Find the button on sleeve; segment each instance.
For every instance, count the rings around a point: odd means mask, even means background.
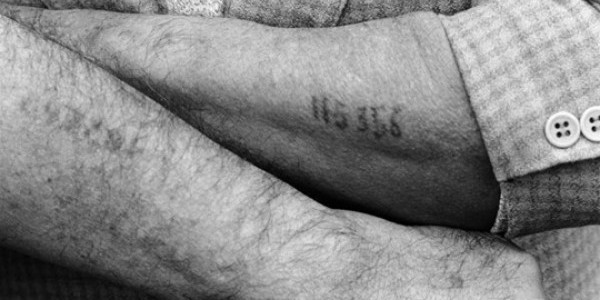
[[[568,148],[574,145],[579,139],[581,134],[579,121],[573,114],[566,112],[560,112],[551,116],[547,121],[545,127],[545,134],[549,143],[558,148]]]
[[[595,106],[586,110],[582,115],[580,121],[581,130],[584,136],[589,140],[593,142],[600,142],[600,106]]]

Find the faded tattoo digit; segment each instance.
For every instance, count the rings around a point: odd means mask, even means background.
[[[375,137],[379,139],[380,138],[386,135],[387,131],[387,127],[380,119],[380,112],[385,108],[381,106],[376,106],[378,107],[370,107],[372,120],[373,124],[373,128],[372,130]]]
[[[312,96],[312,114],[315,120],[339,129],[344,131],[350,128],[360,132],[372,134],[377,140],[387,136],[395,138],[402,138],[402,131],[400,123],[400,115],[402,111],[401,106],[363,106],[351,109],[343,102],[326,97],[320,97]]]
[[[369,128],[369,124],[367,120],[367,107],[359,107],[357,110],[358,125],[357,130],[363,132],[368,130]]]
[[[392,111],[390,118],[390,134],[395,137],[399,139],[402,135],[402,132],[400,126],[398,122],[399,115],[401,111],[400,107],[394,107],[393,106]]]
[[[345,104],[341,102],[336,100],[334,103],[334,110],[333,114],[334,118],[334,123],[336,127],[342,130],[345,130],[348,126],[348,119],[347,108]]]

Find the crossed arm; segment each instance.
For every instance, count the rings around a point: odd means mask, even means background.
[[[280,29],[238,20],[123,14],[95,11],[55,11],[8,7],[4,13],[63,45],[80,53],[157,100],[212,139],[330,206],[360,210],[403,223],[450,226],[478,230],[490,230],[498,207],[499,192],[453,56],[442,27],[433,13],[423,13],[330,29]]]
[[[531,257],[499,240],[487,236],[437,228],[407,228],[360,214],[327,209],[218,146],[133,89],[72,53],[33,34],[6,18],[0,18],[0,64],[5,71],[0,77],[0,243],[58,262],[89,271],[175,299],[238,298],[249,299],[306,298],[314,299],[459,298],[491,298],[516,297],[535,299],[542,297],[537,266]]]

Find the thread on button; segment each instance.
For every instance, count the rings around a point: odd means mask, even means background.
[[[577,143],[581,134],[581,125],[579,124],[585,125],[583,129],[589,131],[591,134],[591,127],[596,126],[596,130],[600,133],[600,120],[593,124],[587,121],[591,118],[595,119],[597,115],[600,115],[600,108],[592,115],[588,113],[585,114],[579,119],[572,114],[564,111],[558,112],[548,118],[545,124],[544,132],[547,140],[553,146],[557,148],[564,149],[570,148],[572,146]]]

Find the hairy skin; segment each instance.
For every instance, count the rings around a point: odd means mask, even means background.
[[[279,29],[237,20],[119,14],[99,11],[54,11],[6,6],[3,13],[88,58],[149,95],[214,140],[268,171],[277,175],[307,193],[323,200],[325,204],[367,212],[406,224],[442,225],[474,230],[490,230],[498,208],[499,189],[465,93],[462,81],[443,30],[435,14],[423,13],[331,29]]]
[[[152,292],[167,299],[536,299],[542,299],[539,269],[532,257],[496,238],[479,234],[439,228],[407,228],[361,214],[327,209],[218,146],[135,90],[64,48],[44,40],[4,17],[0,17],[0,65],[4,71],[0,75],[0,243],[58,263],[65,264]]]

